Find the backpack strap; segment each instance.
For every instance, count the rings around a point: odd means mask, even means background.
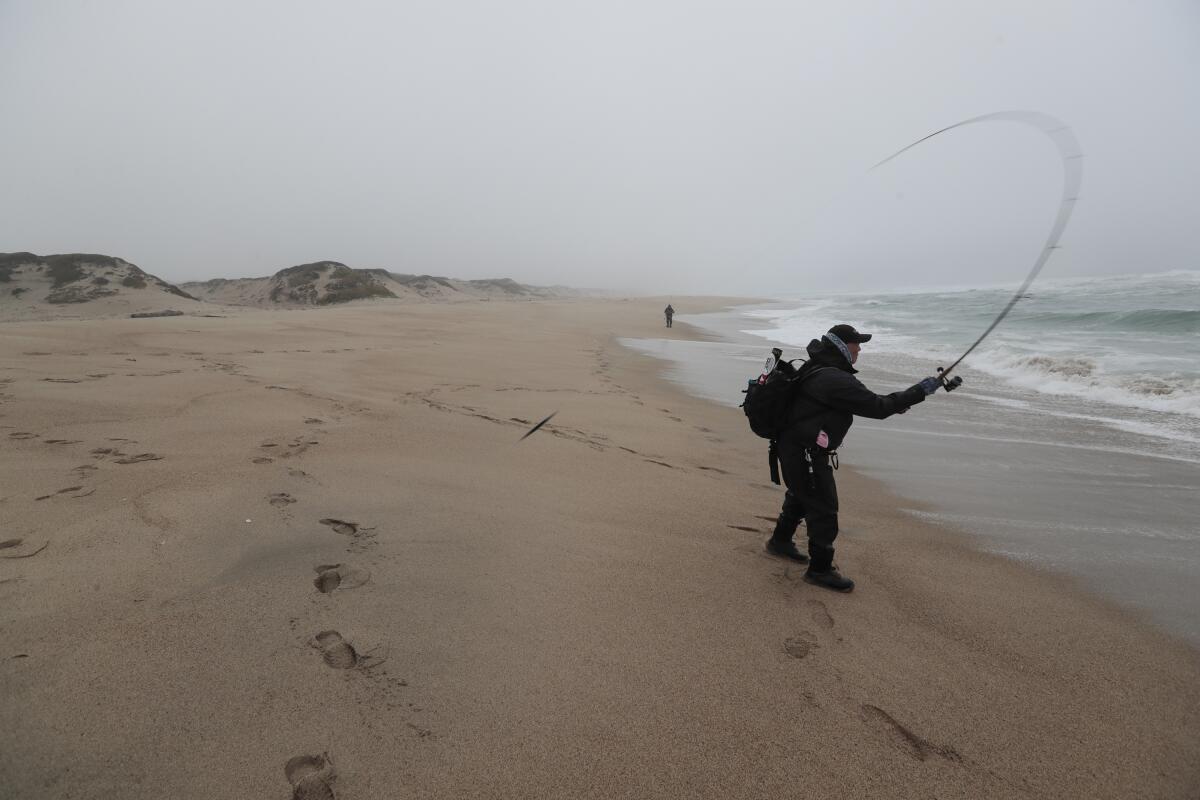
[[[804,394],[812,401],[826,408],[832,408],[832,406],[822,402],[816,398],[804,391],[803,386],[810,378],[823,371],[834,370],[838,367],[821,365],[816,367],[806,374],[799,378],[796,386],[796,390]]]

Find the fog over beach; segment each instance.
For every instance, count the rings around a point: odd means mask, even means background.
[[[970,117],[1011,109],[1048,113],[1072,127],[1086,158],[1082,198],[1050,270],[1059,277],[1196,269],[1200,248],[1192,217],[1200,161],[1190,155],[1200,130],[1191,77],[1200,69],[1200,11],[1194,3],[850,3],[837,6],[660,2],[583,7],[531,1],[453,5],[348,3],[41,3],[10,0],[0,8],[0,96],[10,123],[0,128],[0,157],[9,191],[0,192],[0,251],[91,252],[120,256],[171,282],[257,276],[323,259],[402,272],[676,294],[792,295],[806,292],[1017,281],[1036,257],[1054,215],[1062,180],[1055,148],[1037,131],[1015,123],[970,126],[933,141],[867,176],[869,166],[922,136]]]
[[[4,0],[0,6],[0,710],[0,792],[3,798],[763,798],[767,797],[1194,798],[1200,795],[1200,537],[1200,230],[1196,225],[1200,5],[1190,2],[682,3],[185,2]],[[822,471],[787,500],[739,404],[773,346],[792,359],[835,324],[851,339],[824,345],[834,385],[904,393],[905,414],[855,422],[830,470],[827,439],[800,446],[778,431],[786,466],[803,451]],[[955,372],[965,381],[952,395],[925,378],[956,359],[999,319]],[[827,541],[831,506],[840,515],[835,557]],[[789,548],[797,496],[809,506]],[[823,394],[841,415],[850,395]]]

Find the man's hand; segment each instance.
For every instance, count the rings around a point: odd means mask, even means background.
[[[937,378],[931,377],[926,377],[918,383],[927,396],[932,395],[941,384]]]

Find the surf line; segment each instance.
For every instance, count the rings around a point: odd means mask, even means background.
[[[1082,153],[1078,142],[1069,126],[1051,115],[1040,112],[1014,110],[991,113],[967,119],[936,131],[906,146],[874,165],[868,172],[872,172],[913,148],[939,135],[960,127],[983,122],[1004,121],[1023,123],[1041,131],[1053,141],[1061,157],[1064,171],[1062,196],[1058,211],[1045,243],[1033,267],[1020,287],[999,314],[967,350],[947,368],[938,368],[939,378],[947,392],[961,384],[961,378],[947,380],[948,376],[1000,323],[1024,296],[1054,251],[1059,248],[1058,243],[1074,210],[1082,183]]]

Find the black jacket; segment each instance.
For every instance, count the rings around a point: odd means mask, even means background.
[[[824,339],[814,339],[808,346],[809,361],[800,369],[801,383],[789,411],[787,424],[780,440],[785,447],[796,448],[815,447],[819,431],[825,431],[829,439],[828,450],[835,450],[840,446],[856,415],[882,420],[925,400],[925,391],[918,385],[887,395],[878,395],[868,389],[853,375],[857,372],[837,348]]]

